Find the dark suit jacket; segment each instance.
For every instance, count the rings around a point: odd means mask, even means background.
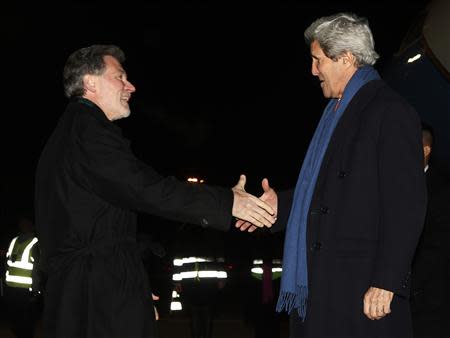
[[[90,101],[76,98],[68,106],[43,151],[37,168],[35,194],[36,222],[42,255],[42,264],[49,274],[45,293],[44,334],[46,338],[118,337],[141,338],[154,337],[154,317],[151,294],[136,241],[136,210],[177,220],[227,230],[231,224],[232,190],[202,185],[193,185],[170,178],[164,178],[148,166],[136,159],[118,127],[108,120],[102,111]]]
[[[447,327],[450,302],[450,280],[449,275],[450,241],[450,186],[448,177],[430,165],[425,175],[427,184],[428,200],[426,219],[423,231],[414,258],[412,269],[411,305],[414,324],[419,326],[422,318],[427,321],[431,319],[436,321],[435,326]]]
[[[309,293],[306,321],[297,325],[303,338],[338,337],[399,337],[406,338],[411,336],[411,325],[408,301],[404,298],[409,294],[408,276],[413,255],[423,224],[425,213],[426,199],[420,122],[416,112],[381,80],[368,82],[353,98],[340,120],[334,132],[322,163],[309,212],[307,227],[308,269]],[[370,286],[391,290],[396,294],[392,304],[393,312],[380,321],[370,321],[363,313],[363,296]],[[283,203],[292,199],[292,191],[279,194],[279,222],[286,224],[289,208]]]

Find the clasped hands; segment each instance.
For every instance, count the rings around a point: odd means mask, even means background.
[[[278,202],[276,192],[269,186],[269,182],[266,178],[262,180],[261,184],[264,192],[259,198],[245,191],[246,177],[245,175],[241,175],[237,184],[232,189],[234,196],[232,215],[237,219],[235,226],[242,231],[252,232],[257,229],[265,226],[270,228],[276,221],[277,217],[277,208]]]

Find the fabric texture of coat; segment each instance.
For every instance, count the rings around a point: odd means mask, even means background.
[[[433,338],[441,338],[450,336],[450,324],[448,319],[450,314],[450,248],[450,211],[449,207],[450,195],[450,181],[445,173],[430,165],[425,175],[427,184],[428,200],[426,217],[423,231],[413,261],[411,279],[411,307],[414,333],[414,337]]]
[[[187,184],[170,177],[162,177],[150,167],[136,159],[130,149],[128,141],[122,136],[120,128],[113,124],[94,103],[78,97],[70,102],[42,152],[37,168],[35,194],[36,225],[42,253],[42,264],[48,275],[45,292],[44,333],[45,338],[147,338],[156,336],[153,303],[148,280],[136,242],[136,212],[145,212],[175,220],[226,230],[230,227],[233,196],[231,190],[212,186]]]
[[[408,297],[410,268],[411,262],[421,231],[425,214],[426,198],[420,123],[416,112],[380,79],[365,84],[352,99],[335,129],[322,163],[309,212],[307,227],[307,251],[309,293],[306,320],[302,322],[295,311],[291,315],[291,337],[314,338],[411,338],[411,323]],[[380,320],[370,320],[363,314],[363,296],[371,286],[393,291],[395,295],[391,304],[392,313]],[[279,193],[278,220],[271,231],[278,230],[286,225],[292,200],[293,190]]]

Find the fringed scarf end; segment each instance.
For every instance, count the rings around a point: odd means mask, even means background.
[[[308,291],[307,287],[297,287],[297,292],[295,293],[283,291],[281,292],[277,302],[276,311],[281,313],[284,309],[289,315],[293,309],[297,309],[299,315],[302,319],[303,322],[306,317],[307,299],[308,295]]]

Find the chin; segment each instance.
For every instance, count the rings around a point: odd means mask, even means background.
[[[113,119],[110,120],[113,121],[121,119],[126,118],[130,115],[130,111],[126,111],[116,115]]]
[[[127,107],[123,109],[120,115],[122,117],[120,118],[125,118],[130,116],[131,112],[129,108],[130,107]]]

